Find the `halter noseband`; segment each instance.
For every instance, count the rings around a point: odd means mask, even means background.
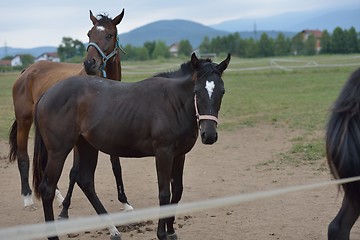
[[[109,59],[116,55],[119,49],[125,54],[127,53],[125,51],[119,44],[118,38],[116,38],[116,45],[114,49],[110,54],[106,55],[104,53],[98,45],[94,42],[89,42],[88,46],[87,47],[87,52],[90,46],[92,46],[96,48],[99,53],[102,57],[102,62],[103,62],[99,69],[102,73],[104,78],[106,78],[107,77],[105,69],[107,62]]]
[[[198,125],[200,128],[200,121],[203,120],[212,120],[216,122],[218,125],[218,118],[212,115],[200,115],[198,109],[197,105],[196,94],[194,96],[194,101],[196,116]]]

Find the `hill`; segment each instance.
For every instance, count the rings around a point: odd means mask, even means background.
[[[354,26],[358,32],[360,29],[360,15],[359,13],[360,9],[355,9],[351,10],[341,10],[329,12],[290,12],[264,18],[242,18],[221,22],[210,26],[216,29],[230,32],[245,31],[253,31],[256,25],[256,30],[269,31],[285,31],[298,32],[307,29],[312,29],[327,30],[331,33],[336,27],[340,27],[344,29],[348,29],[352,26]]]
[[[6,52],[8,56],[14,56],[18,54],[29,54],[35,57],[37,57],[46,52],[55,52],[57,51],[57,47],[49,46],[42,46],[44,47],[29,48],[27,49],[23,48],[19,48],[5,47],[0,47],[0,59],[1,59],[6,56]]]
[[[131,44],[133,46],[142,46],[144,42],[149,41],[153,41],[160,40],[164,41],[168,45],[173,44],[185,39],[188,39],[191,44],[194,48],[198,47],[206,35],[210,38],[218,36],[222,36],[230,34],[225,31],[217,30],[212,28],[192,21],[184,20],[160,20],[143,26],[135,29],[127,33],[121,34],[119,36],[120,41],[123,46],[127,44]]]

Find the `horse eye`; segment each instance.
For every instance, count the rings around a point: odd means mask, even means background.
[[[222,95],[223,95],[227,92],[226,91],[224,88],[222,91]]]
[[[87,34],[88,37],[90,37],[90,30]]]
[[[112,34],[108,34],[107,37],[109,39],[113,37],[113,35]]]

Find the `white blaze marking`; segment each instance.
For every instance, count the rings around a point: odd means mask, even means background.
[[[105,31],[105,27],[101,26],[97,26],[96,29],[100,31]]]
[[[212,95],[212,94],[215,87],[214,81],[208,82],[210,81],[206,81],[206,85],[205,88],[207,89],[210,100]]]

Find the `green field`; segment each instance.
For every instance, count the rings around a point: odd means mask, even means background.
[[[323,138],[314,133],[324,129],[331,104],[337,96],[342,86],[348,77],[360,64],[360,55],[342,55],[335,56],[298,57],[250,59],[233,58],[228,69],[224,74],[223,78],[225,82],[226,93],[224,97],[220,114],[220,131],[226,131],[244,127],[255,127],[261,124],[271,124],[277,127],[300,129],[305,134],[294,140],[292,153],[303,158],[316,159],[322,156],[324,151]],[[177,69],[185,60],[172,59],[168,61],[123,62],[123,81],[138,81],[159,72]],[[0,99],[1,103],[0,138],[7,141],[8,130],[14,118],[11,94],[12,85],[19,73],[0,73]],[[219,57],[214,61],[221,61],[223,57]]]

